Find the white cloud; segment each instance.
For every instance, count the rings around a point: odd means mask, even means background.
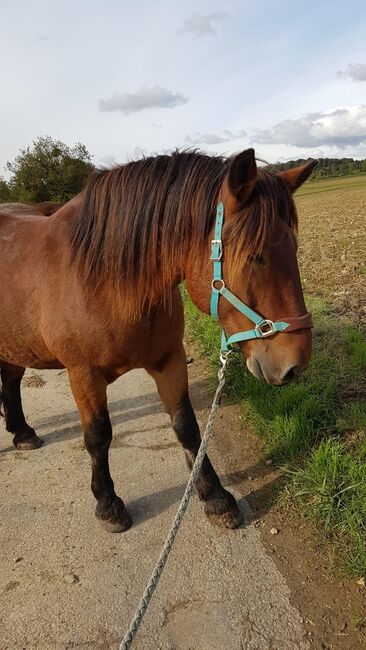
[[[349,63],[347,67],[344,71],[338,71],[336,75],[340,78],[350,77],[354,81],[360,81],[358,82],[366,81],[366,64],[360,63],[352,63],[354,64]]]
[[[135,113],[145,109],[154,108],[172,108],[186,103],[190,100],[187,96],[180,93],[174,93],[167,89],[157,86],[153,87],[141,87],[138,91],[130,93],[115,93],[108,99],[99,99],[99,110],[109,112],[120,111],[126,114]]]
[[[216,12],[208,15],[204,15],[196,13],[185,19],[183,27],[178,31],[181,33],[189,33],[199,38],[206,35],[216,33],[216,24],[224,21],[230,15],[225,12]]]
[[[234,133],[229,130],[224,130],[222,135],[213,133],[207,133],[205,134],[197,132],[191,135],[185,135],[185,144],[192,145],[214,145],[232,141],[236,139],[243,138],[246,136],[246,132],[242,130]]]
[[[307,148],[325,145],[334,146],[342,149],[348,146],[355,146],[366,143],[366,105],[357,105],[336,108],[328,111],[308,114],[300,118],[284,120],[267,129],[259,129],[252,138],[253,142],[268,144],[281,144]]]

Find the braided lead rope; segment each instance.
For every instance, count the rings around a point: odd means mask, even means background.
[[[228,355],[230,350],[220,355],[221,367],[218,373],[219,382],[215,394],[205,431],[186,487],[180,504],[167,537],[163,549],[149,581],[136,610],[128,630],[119,646],[119,650],[127,650],[129,649],[138,630],[159,581],[169,555],[182,520],[186,510],[196,481],[201,470],[208,445],[209,439],[213,426],[213,422],[220,403],[220,398],[225,382],[225,376],[224,376]]]

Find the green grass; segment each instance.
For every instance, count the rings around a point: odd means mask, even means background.
[[[358,187],[366,187],[366,173],[361,173],[347,176],[324,178],[326,179],[311,180],[307,181],[296,193],[296,196],[300,196],[304,195],[336,190],[354,189]]]
[[[334,543],[338,548],[343,558],[344,563],[350,575],[358,576],[366,574],[366,552],[365,547],[366,525],[366,453],[365,444],[361,453],[349,447],[339,438],[329,438],[324,439],[311,453],[304,467],[295,470],[291,475],[293,496],[297,498],[305,515],[309,516],[313,519],[323,528],[324,532]]]
[[[287,468],[289,493],[305,516],[313,518],[337,547],[348,572],[353,575],[366,575],[366,548],[365,544],[366,522],[366,340],[365,333],[347,320],[333,314],[321,300],[308,297],[307,303],[314,316],[314,347],[311,366],[298,381],[280,388],[262,384],[246,371],[238,357],[230,359],[228,381],[230,398],[239,404],[242,417],[252,431],[264,439],[268,456]],[[183,291],[188,332],[197,343],[201,352],[214,367],[218,364],[219,330],[214,321],[198,312]]]

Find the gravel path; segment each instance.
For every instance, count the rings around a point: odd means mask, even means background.
[[[112,475],[118,492],[124,499],[133,517],[133,528],[121,535],[107,534],[94,518],[94,501],[89,488],[90,476],[88,455],[83,447],[78,417],[64,371],[27,372],[23,390],[24,408],[29,420],[46,444],[38,451],[20,452],[11,447],[11,437],[0,423],[0,650],[90,648],[117,649],[161,548],[187,479],[184,458],[160,404],[152,380],[142,370],[129,373],[110,387],[109,400],[115,439],[110,454]],[[226,531],[212,526],[206,519],[196,496],[192,500],[164,574],[133,646],[134,650],[241,650],[304,650],[309,647],[300,613],[291,605],[288,585],[261,543],[259,532],[243,498],[236,492],[246,516],[247,525],[236,531]],[[197,403],[208,386],[202,381],[193,383],[192,394]],[[200,423],[204,425],[207,409],[197,411]],[[218,457],[219,471],[228,473],[230,468],[222,466]],[[210,447],[215,458],[216,447],[214,439]]]

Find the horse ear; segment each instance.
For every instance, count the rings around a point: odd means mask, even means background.
[[[249,148],[236,156],[233,159],[230,166],[228,176],[228,186],[231,193],[240,203],[242,205],[248,200],[254,188],[257,174],[257,168],[255,158],[255,153],[253,148]]]
[[[312,160],[302,166],[296,167],[285,171],[281,173],[281,176],[288,188],[292,193],[296,191],[308,178],[311,174],[313,170],[318,163],[318,160]]]

